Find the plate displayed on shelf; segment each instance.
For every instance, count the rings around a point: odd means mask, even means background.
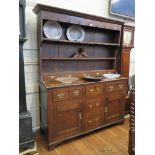
[[[103,76],[107,78],[114,79],[120,77],[120,74],[115,74],[112,73],[108,74],[103,74]]]
[[[94,77],[96,76],[84,76],[83,78],[88,81],[93,81],[91,82],[95,81],[93,82],[98,81],[104,80],[102,79],[105,77],[100,76]]]
[[[65,84],[70,84],[78,80],[80,78],[72,77],[58,77],[60,78],[56,78],[55,80]]]
[[[62,34],[62,28],[60,24],[58,22],[54,21],[49,21],[45,22],[45,23],[43,27],[43,31],[46,37],[52,39],[60,39],[60,38]]]
[[[85,36],[85,33],[83,28],[79,25],[73,25],[69,26],[66,33],[68,34],[66,34],[68,39],[71,41],[83,41]]]

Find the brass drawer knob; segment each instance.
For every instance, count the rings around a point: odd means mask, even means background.
[[[82,115],[80,111],[79,115],[79,119],[82,120]]]
[[[99,120],[99,118],[97,117],[94,119],[97,123]]]
[[[96,105],[97,107],[100,106],[100,102],[97,102]]]
[[[88,120],[88,123],[91,124],[92,124],[93,121],[92,120]]]
[[[105,113],[107,113],[108,110],[106,105],[105,109]]]
[[[95,88],[98,90],[96,91],[100,91],[100,87]]]
[[[60,99],[62,99],[64,96],[64,94],[62,93],[60,93],[56,96]]]
[[[78,96],[80,92],[77,90],[72,93],[76,96]]]
[[[119,85],[119,88],[122,89],[124,88],[123,85]]]
[[[88,90],[92,93],[94,92],[94,89],[92,89]]]
[[[110,86],[108,87],[111,92],[114,88],[114,86]]]
[[[92,104],[89,104],[89,108],[91,109],[92,108]]]

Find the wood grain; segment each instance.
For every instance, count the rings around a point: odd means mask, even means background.
[[[48,150],[45,138],[39,133],[38,132],[35,136],[35,138],[37,145],[37,151],[38,151],[40,155],[128,155],[128,139],[129,123],[129,119],[125,119],[125,123],[122,125],[116,125],[109,128],[109,127],[103,130],[99,130],[98,132],[94,132],[85,136],[83,136],[77,139],[72,140],[64,144],[56,146],[54,150],[50,151],[48,151]]]

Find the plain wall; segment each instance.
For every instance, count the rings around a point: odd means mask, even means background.
[[[26,26],[27,40],[24,45],[24,57],[25,71],[26,91],[27,106],[32,116],[32,121],[33,129],[34,131],[38,130],[40,125],[39,116],[39,105],[38,84],[38,58],[37,37],[37,27],[36,23],[37,21],[36,16],[33,12],[32,10],[34,6],[38,3],[45,4],[53,6],[67,9],[76,11],[90,14],[104,17],[122,21],[125,21],[127,25],[134,25],[134,21],[130,20],[126,20],[125,18],[112,15],[109,14],[109,0],[30,0],[26,1],[26,15],[25,13],[26,19]],[[134,63],[135,65],[134,57],[134,53],[133,51],[131,52],[130,75],[134,74]]]

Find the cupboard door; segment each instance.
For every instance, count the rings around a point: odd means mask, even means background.
[[[81,129],[81,122],[82,118],[80,109],[72,109],[74,110],[69,110],[55,113],[54,116],[54,139],[57,140],[62,139],[66,137],[71,136],[75,134],[80,133]]]
[[[108,123],[122,119],[123,119],[124,115],[124,107],[125,101],[124,94],[120,93],[115,93],[117,94],[110,94],[106,97],[105,110],[105,119],[107,123]]]
[[[96,109],[85,111],[84,116],[84,121],[83,122],[84,130],[88,131],[86,130],[89,130],[94,129],[101,126],[102,124],[102,120],[103,122],[102,118],[102,114],[103,110],[99,108],[96,108]]]

